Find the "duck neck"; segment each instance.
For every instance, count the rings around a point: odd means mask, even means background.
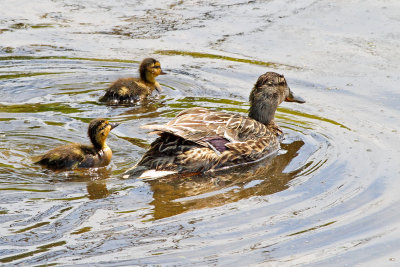
[[[148,83],[154,84],[156,82],[155,77],[151,72],[146,72],[144,79],[143,78],[142,76],[142,78],[144,81]]]
[[[107,146],[107,145],[104,141],[100,140],[99,140],[95,137],[90,136],[91,141],[93,145],[96,150],[102,150],[106,148]]]
[[[265,125],[269,125],[269,124],[273,123],[275,113],[277,106],[277,105],[268,101],[255,99],[251,97],[250,102],[249,117],[256,120],[261,123]]]

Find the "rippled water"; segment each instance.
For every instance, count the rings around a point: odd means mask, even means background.
[[[206,1],[87,1],[15,1],[0,1],[3,11],[0,15],[0,262],[5,265],[135,265],[273,265],[352,266],[358,264],[372,266],[398,265],[400,260],[400,197],[398,193],[400,172],[399,109],[400,94],[398,88],[400,55],[399,4],[395,1],[357,1],[333,3],[329,1],[257,1],[227,0],[212,4]],[[139,159],[153,139],[140,125],[167,122],[184,108],[198,106],[245,114],[248,108],[247,97],[258,76],[268,70],[284,74],[292,90],[308,101],[303,105],[283,103],[275,116],[287,136],[277,157],[225,173],[177,179],[140,180],[123,178],[123,173]],[[108,167],[95,170],[55,173],[32,165],[31,157],[67,142],[87,143],[86,124],[95,117],[105,117],[122,124],[109,135],[108,144],[114,151],[112,163]],[[134,107],[107,107],[97,101],[107,86],[116,78],[136,75],[139,61],[146,56],[155,56],[169,74],[158,78],[164,89],[162,97]]]

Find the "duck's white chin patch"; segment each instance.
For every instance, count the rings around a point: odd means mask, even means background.
[[[164,177],[172,174],[176,174],[178,172],[172,171],[163,171],[149,170],[145,170],[147,171],[143,172],[139,178],[140,179],[158,178]]]

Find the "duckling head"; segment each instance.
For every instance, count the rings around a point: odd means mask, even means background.
[[[88,129],[88,134],[91,141],[95,148],[100,149],[102,149],[106,147],[106,139],[108,135],[111,130],[119,125],[119,123],[110,123],[108,120],[100,118],[99,119],[95,119],[90,122]]]
[[[166,73],[162,71],[161,67],[160,62],[153,58],[145,58],[141,63],[139,67],[140,78],[145,81],[149,83],[155,83],[155,78],[159,75],[167,74]]]
[[[250,104],[249,117],[253,118],[262,123],[268,125],[274,118],[275,113],[278,106],[280,104],[284,101],[302,103],[306,102],[300,97],[294,95],[287,84],[286,80],[283,75],[273,72],[267,72],[259,77],[250,94]]]

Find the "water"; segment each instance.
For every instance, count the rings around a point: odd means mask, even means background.
[[[399,5],[396,1],[358,1],[333,3],[328,1],[221,1],[213,4],[201,1],[114,1],[3,1],[0,22],[0,261],[3,265],[128,265],[280,265],[341,266],[345,265],[396,266],[400,262],[399,196],[400,156],[398,91],[400,54]],[[292,90],[306,100],[305,105],[283,103],[277,113],[277,121],[287,135],[278,156],[265,162],[227,173],[181,179],[139,180],[123,178],[123,173],[139,159],[153,139],[140,125],[167,122],[184,108],[198,106],[245,114],[248,108],[247,97],[258,76],[268,70],[284,74]],[[60,173],[48,172],[32,164],[31,157],[67,142],[87,143],[86,130],[88,122],[95,117],[105,117],[120,124],[107,139],[114,153],[112,162],[108,167],[96,170]],[[107,86],[116,78],[136,75],[139,61],[146,56],[155,56],[169,74],[158,78],[164,89],[162,97],[134,107],[107,107],[97,101]]]

